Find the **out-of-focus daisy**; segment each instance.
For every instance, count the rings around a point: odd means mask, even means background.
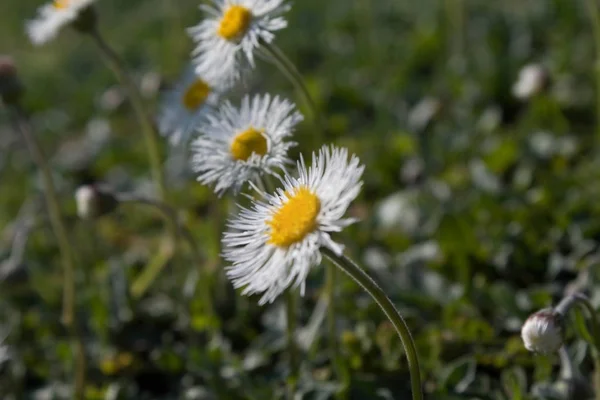
[[[245,96],[238,110],[227,100],[217,113],[207,113],[205,121],[198,126],[199,137],[192,144],[192,169],[199,174],[198,179],[201,183],[215,186],[215,192],[221,194],[230,189],[235,193],[239,192],[244,184],[250,181],[257,182],[263,174],[277,175],[279,170],[292,163],[288,156],[288,150],[297,143],[285,140],[293,134],[295,127],[303,118],[292,102],[268,95],[258,96],[252,98]]]
[[[244,287],[244,294],[262,294],[261,303],[271,302],[287,288],[294,284],[304,290],[304,283],[311,267],[319,265],[322,258],[320,247],[327,247],[340,256],[344,247],[334,242],[330,236],[331,232],[338,232],[356,220],[343,217],[350,204],[358,195],[362,186],[361,179],[364,169],[356,156],[349,157],[347,149],[323,146],[317,155],[313,155],[312,165],[307,169],[303,159],[298,163],[298,179],[287,175],[282,180],[284,186],[272,194],[262,193],[264,200],[255,202],[250,209],[241,209],[240,214],[228,222],[229,231],[224,234],[223,241],[224,248],[223,253],[225,259],[232,264],[226,271],[235,287]]]
[[[44,44],[54,38],[62,27],[73,22],[79,17],[80,13],[92,4],[96,0],[55,0],[38,8],[38,15],[36,19],[28,21],[26,25],[26,30],[29,37],[33,44],[38,45]]]
[[[197,76],[191,66],[184,73],[184,75],[175,87],[165,95],[158,121],[159,130],[162,135],[169,138],[170,143],[175,146],[179,144],[186,143],[195,127],[204,117],[207,112],[212,110],[218,103],[221,92],[220,88],[212,87],[203,79]]]
[[[231,83],[240,78],[245,60],[254,67],[254,52],[260,45],[260,40],[269,43],[275,38],[274,32],[287,27],[287,22],[281,15],[291,8],[285,4],[285,0],[212,0],[212,4],[199,6],[207,13],[208,17],[198,25],[187,30],[197,44],[193,54],[197,73],[204,76],[212,82],[220,82]]]
[[[512,92],[515,97],[520,100],[527,100],[543,92],[549,84],[550,79],[549,74],[546,68],[539,64],[528,64],[521,69],[519,73],[518,79],[512,87]]]

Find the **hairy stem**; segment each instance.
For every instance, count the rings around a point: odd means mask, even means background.
[[[410,331],[404,320],[389,298],[371,277],[367,274],[356,264],[351,259],[344,255],[338,255],[326,247],[322,247],[321,250],[325,255],[354,280],[369,294],[380,307],[395,328],[403,344],[408,361],[411,380],[412,396],[413,400],[423,400],[422,389],[418,356]]]

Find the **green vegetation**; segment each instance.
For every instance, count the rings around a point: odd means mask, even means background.
[[[324,120],[326,142],[346,147],[366,165],[363,191],[348,213],[361,220],[335,237],[384,289],[408,323],[419,353],[425,398],[437,400],[471,399],[518,400],[587,398],[567,393],[571,382],[561,378],[559,355],[538,356],[525,350],[519,332],[529,314],[555,304],[572,291],[586,292],[596,309],[600,304],[600,135],[597,70],[592,0],[296,0],[276,41],[301,72]],[[76,250],[76,311],[79,335],[87,351],[85,399],[285,399],[289,373],[284,297],[270,305],[258,306],[258,297],[241,297],[224,275],[219,243],[226,216],[240,199],[217,196],[196,181],[185,165],[186,148],[171,148],[161,139],[161,155],[166,162],[169,201],[200,247],[201,266],[188,245],[174,246],[163,214],[152,207],[123,203],[112,213],[91,221],[77,218],[74,192],[82,183],[103,182],[119,192],[149,193],[151,175],[146,150],[136,117],[110,70],[105,67],[91,39],[67,29],[45,47],[32,47],[24,33],[24,22],[34,16],[40,1],[1,0],[0,8],[0,52],[13,56],[25,89],[24,106],[31,114],[33,130],[51,164],[71,243]],[[8,110],[0,107],[0,341],[0,399],[67,399],[75,370],[70,332],[61,324],[63,279],[59,247],[45,208],[42,178],[21,138],[12,130]],[[313,268],[303,297],[297,296],[300,362],[297,393],[305,399],[410,399],[408,362],[395,331],[376,304],[355,283],[337,272],[337,363],[332,360],[325,319],[309,330],[311,319],[319,316],[326,268]],[[173,84],[187,64],[193,46],[184,29],[201,21],[197,0],[102,0],[97,3],[101,31],[127,64],[153,115],[160,105],[160,90]],[[271,64],[259,61],[250,81],[230,95],[234,102],[248,92],[278,94],[294,100],[305,114],[309,113],[291,85]],[[566,318],[566,342],[572,359],[584,378],[577,389],[593,384],[594,364],[582,313]],[[542,90],[530,99],[518,100],[511,92],[522,68],[531,63],[542,65],[550,79]],[[309,154],[325,143],[308,118],[297,131],[295,155]],[[15,236],[27,238],[21,263],[14,262]],[[207,311],[207,296],[216,312]]]

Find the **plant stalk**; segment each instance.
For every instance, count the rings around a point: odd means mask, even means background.
[[[34,161],[42,174],[47,208],[52,229],[57,239],[63,266],[63,295],[62,322],[72,338],[74,350],[74,398],[78,400],[84,399],[86,372],[86,356],[83,341],[80,337],[77,326],[75,307],[75,279],[74,275],[75,265],[74,250],[68,237],[67,230],[61,212],[58,198],[54,184],[51,170],[41,147],[33,133],[28,118],[19,105],[13,105],[15,129],[20,132]]]
[[[446,0],[445,3],[448,32],[448,36],[450,39],[450,45],[452,56],[462,58],[464,54],[464,45],[465,41],[464,37],[465,21],[465,5],[463,0]]]
[[[338,346],[338,333],[336,327],[336,323],[337,319],[336,314],[336,293],[335,288],[337,277],[337,265],[325,265],[325,287],[327,303],[327,332],[328,334],[327,341],[329,348],[331,360],[332,363],[337,375],[343,386],[342,392],[346,391],[349,385],[349,376],[344,361],[340,357]]]
[[[299,348],[296,341],[297,319],[297,308],[296,293],[291,289],[286,291],[284,298],[286,314],[286,338],[288,347],[289,359],[289,367],[290,371],[287,384],[287,398],[293,400],[299,376]],[[269,193],[274,193],[277,187],[272,176],[266,175],[263,180],[264,186],[263,190]]]
[[[594,365],[594,374],[593,381],[596,400],[600,400],[600,325],[596,310],[585,295],[579,293],[575,293],[566,297],[555,307],[555,311],[565,316],[573,305],[578,305],[585,310],[586,310],[590,317],[592,332],[592,343],[589,344],[592,346],[592,354]]]
[[[365,290],[374,300],[380,307],[395,328],[402,342],[408,361],[411,380],[412,400],[423,400],[419,363],[417,351],[409,329],[404,320],[389,298],[371,277],[367,274],[356,264],[351,259],[344,255],[338,255],[326,247],[322,247],[321,252],[333,262]]]
[[[179,238],[183,239],[187,244],[191,252],[193,262],[197,265],[200,270],[201,275],[200,282],[202,286],[200,290],[204,306],[204,311],[211,320],[214,318],[214,307],[211,294],[210,275],[208,270],[202,267],[205,263],[202,253],[191,231],[183,224],[179,222],[177,212],[167,204],[134,195],[120,193],[115,195],[116,199],[122,204],[126,203],[144,205],[152,207],[156,209],[163,214],[170,225],[176,227]]]
[[[117,78],[124,87],[128,94],[131,104],[142,130],[148,153],[153,179],[157,186],[161,200],[166,200],[167,191],[166,186],[163,169],[161,163],[160,149],[158,139],[158,133],[152,120],[149,115],[145,110],[143,100],[137,87],[127,72],[123,62],[115,51],[111,47],[100,33],[96,26],[90,33],[90,34],[100,51],[107,65],[113,72]]]
[[[597,2],[597,0],[585,0],[588,10],[587,14],[589,15],[591,25],[593,32],[594,43],[596,52],[596,59],[594,65],[594,75],[596,83],[596,121],[598,134],[600,135],[600,7]]]
[[[264,41],[261,41],[261,47],[281,72],[292,84],[302,97],[311,114],[311,117],[321,129],[323,125],[316,104],[313,100],[301,74],[291,60],[273,43],[268,43]]]
[[[297,382],[299,378],[299,355],[295,337],[297,326],[297,310],[296,293],[292,290],[287,290],[285,296],[285,301],[287,321],[286,326],[286,336],[288,347],[290,373],[288,379],[288,399],[293,400],[296,390]]]

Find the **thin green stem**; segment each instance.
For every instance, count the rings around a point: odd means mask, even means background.
[[[596,54],[596,60],[594,66],[594,73],[596,84],[596,115],[597,131],[600,135],[600,7],[597,2],[597,0],[585,0],[588,10],[587,14],[589,15],[591,27],[592,27]]]
[[[204,257],[191,232],[185,225],[179,222],[176,210],[164,203],[149,199],[133,195],[120,193],[115,196],[121,204],[125,203],[146,205],[154,208],[161,212],[165,217],[170,225],[176,227],[178,235],[181,238],[187,243],[192,255],[193,262],[201,269],[201,274],[200,283],[204,286],[200,289],[206,315],[212,319],[214,318],[214,307],[211,294],[210,275],[207,268],[202,268],[205,263]]]
[[[593,358],[594,368],[593,383],[595,394],[595,396],[596,400],[600,400],[600,356],[598,356],[598,352],[596,350],[596,354]]]
[[[357,37],[358,42],[363,51],[372,59],[378,57],[382,47],[377,45],[377,27],[374,23],[373,14],[372,10],[373,6],[371,0],[359,0],[355,2],[355,17],[356,23],[359,28],[359,31]]]
[[[592,353],[594,364],[594,371],[593,384],[594,384],[596,400],[600,400],[600,326],[596,311],[592,305],[586,297],[582,295],[577,295],[578,304],[587,310],[590,315],[592,328],[592,334],[594,343],[592,343],[593,348]]]
[[[327,327],[328,337],[327,339],[331,357],[331,361],[338,376],[343,386],[342,392],[346,391],[349,385],[349,375],[344,362],[340,357],[338,346],[338,334],[336,326],[337,319],[336,314],[336,294],[335,290],[337,281],[337,265],[325,265],[325,287],[327,303]]]
[[[590,316],[592,328],[593,350],[592,353],[594,360],[595,371],[594,378],[594,383],[596,394],[596,399],[600,400],[600,326],[596,311],[592,305],[586,297],[582,295],[576,295],[578,304],[587,311]]]
[[[450,45],[452,53],[452,56],[462,57],[464,54],[464,36],[465,12],[464,8],[465,6],[463,0],[445,0],[448,35],[450,39]]]
[[[293,400],[299,375],[299,355],[295,337],[297,325],[297,310],[296,293],[292,290],[287,290],[285,296],[285,300],[287,320],[286,327],[286,337],[288,345],[290,373],[288,379],[288,399]]]
[[[322,122],[316,105],[310,94],[302,76],[296,67],[278,47],[273,43],[269,43],[262,41],[261,43],[261,47],[279,69],[293,85],[302,97],[312,115],[313,119],[322,130]]]
[[[288,383],[287,387],[288,393],[288,399],[293,400],[296,389],[297,382],[299,378],[299,349],[296,342],[297,320],[297,306],[296,295],[293,290],[287,290],[285,296],[286,320],[286,337],[288,348],[290,373],[288,379]],[[273,193],[277,187],[272,176],[265,176],[264,181],[265,190],[269,193]]]
[[[75,372],[74,387],[74,399],[84,399],[86,372],[86,356],[84,347],[77,328],[75,308],[75,279],[74,275],[75,267],[74,250],[68,237],[67,230],[62,215],[50,167],[41,148],[34,135],[25,112],[17,105],[13,105],[15,129],[20,132],[25,141],[31,155],[42,174],[47,208],[51,225],[58,242],[59,250],[62,258],[63,270],[63,298],[62,321],[73,339],[74,353],[74,368]]]
[[[333,363],[337,366],[337,335],[336,322],[335,293],[336,274],[337,270],[335,265],[331,266],[327,265],[325,268],[325,287],[328,305],[327,319],[328,341],[329,346]]]
[[[408,361],[411,381],[412,396],[413,400],[423,400],[422,389],[418,356],[410,331],[404,320],[389,298],[371,277],[367,274],[356,264],[351,259],[344,255],[338,255],[326,247],[321,248],[322,253],[332,261],[348,275],[358,283],[374,300],[378,304],[395,328],[403,344]]]
[[[165,180],[161,162],[160,149],[158,139],[158,133],[152,120],[144,108],[144,103],[137,87],[127,72],[123,62],[116,52],[109,45],[99,32],[96,27],[89,33],[98,47],[107,65],[114,73],[127,92],[132,106],[141,127],[147,149],[152,172],[153,178],[158,188],[161,200],[166,200],[167,191]]]
[[[592,332],[591,331],[592,341],[590,344],[592,347],[592,354],[594,365],[594,377],[593,381],[595,390],[596,400],[600,400],[600,325],[596,310],[585,295],[578,293],[576,293],[565,298],[556,306],[555,311],[563,315],[566,315],[572,306],[576,304],[586,310],[590,317]]]

